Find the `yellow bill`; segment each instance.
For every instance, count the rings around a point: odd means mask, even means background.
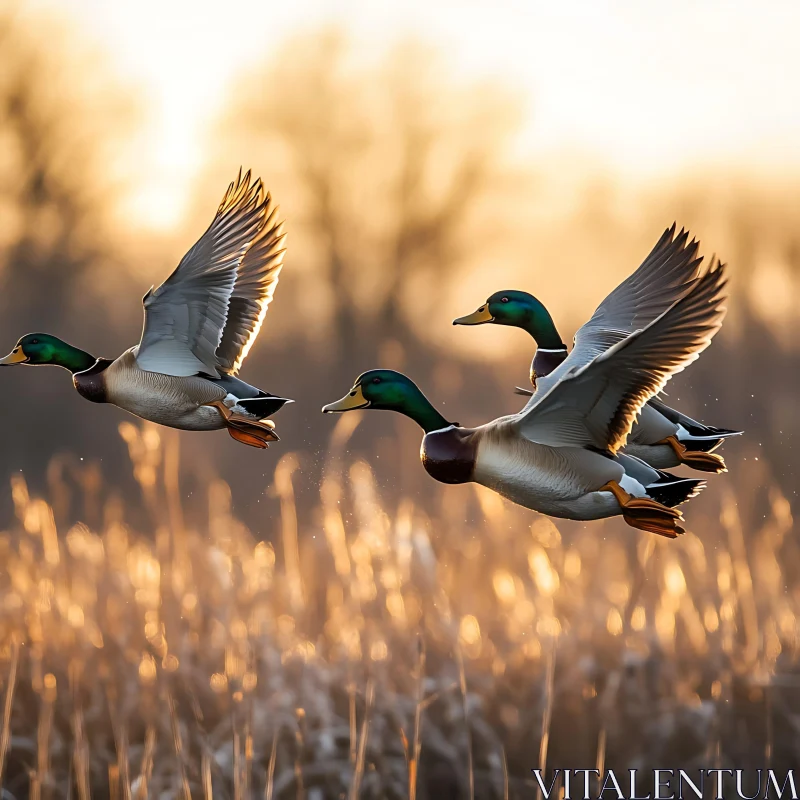
[[[334,413],[369,407],[370,401],[365,398],[363,394],[362,387],[359,385],[352,389],[349,393],[339,400],[324,406],[321,411],[324,413]]]
[[[28,359],[21,347],[16,347],[12,352],[0,360],[0,365],[11,365],[25,363]]]
[[[453,321],[453,325],[476,325],[491,322],[495,319],[488,310],[488,303],[479,308],[474,312],[468,315],[454,319]]]

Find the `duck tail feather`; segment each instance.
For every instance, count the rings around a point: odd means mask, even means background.
[[[720,442],[726,438],[742,435],[743,431],[739,431],[702,425],[696,425],[688,427],[683,423],[680,424],[684,430],[679,430],[677,437],[680,442],[685,444],[692,443],[702,444],[705,442]]]
[[[672,423],[679,425],[682,429],[678,434],[678,439],[683,443],[705,440],[715,441],[734,436],[742,435],[743,431],[716,427],[704,424],[668,406],[659,399],[653,397],[648,404],[660,413]],[[699,449],[695,447],[691,449]]]
[[[269,417],[281,409],[285,404],[293,402],[291,399],[275,396],[266,396],[239,400],[237,404],[247,411],[255,416],[259,419],[263,419]]]
[[[669,507],[674,507],[681,504],[698,495],[706,487],[706,481],[699,479],[687,479],[679,478],[668,473],[663,474],[672,480],[662,479],[655,483],[648,485],[646,489],[648,496],[660,503]]]

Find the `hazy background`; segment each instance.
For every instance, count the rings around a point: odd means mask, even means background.
[[[527,335],[515,330],[451,328],[450,322],[499,288],[522,288],[537,294],[550,307],[566,341],[612,287],[639,264],[666,225],[677,219],[732,266],[733,298],[725,327],[709,354],[668,388],[679,407],[715,425],[747,429],[748,436],[724,449],[734,473],[741,460],[759,458],[794,503],[796,474],[797,311],[800,231],[800,54],[792,44],[800,13],[792,3],[775,3],[764,14],[748,3],[671,3],[668,14],[633,3],[502,4],[411,2],[391,10],[364,3],[227,4],[224,13],[210,3],[129,3],[7,3],[0,6],[0,282],[0,349],[8,350],[26,331],[48,330],[98,355],[113,356],[139,340],[142,294],[163,279],[206,227],[228,182],[242,164],[263,177],[287,219],[289,251],[277,296],[242,375],[256,384],[298,400],[277,418],[283,442],[267,454],[249,450],[222,436],[181,435],[187,480],[218,474],[233,483],[237,510],[254,523],[277,456],[291,447],[311,477],[333,421],[318,414],[321,404],[341,395],[362,370],[385,365],[408,371],[452,419],[472,425],[518,408],[511,386],[524,380],[532,350]],[[4,426],[0,470],[7,476],[20,470],[37,486],[53,452],[101,462],[104,474],[119,483],[127,478],[127,455],[115,431],[123,413],[81,401],[63,372],[23,369],[1,373]],[[407,420],[371,414],[355,437],[354,449],[377,456],[381,479],[404,491],[432,491],[432,484],[414,463],[419,434]]]
[[[144,292],[164,279],[205,229],[240,164],[264,178],[287,222],[288,251],[277,294],[241,375],[260,387],[297,400],[275,416],[281,441],[265,452],[241,446],[225,434],[182,433],[146,425],[112,406],[94,406],[76,395],[66,371],[27,368],[0,370],[0,687],[7,713],[0,726],[0,788],[13,797],[59,798],[68,782],[80,796],[162,797],[303,797],[409,798],[534,797],[529,769],[538,766],[789,768],[800,748],[800,549],[793,513],[797,513],[800,251],[800,6],[793,2],[616,3],[348,2],[0,1],[0,356],[27,332],[48,331],[98,356],[114,357],[139,340]],[[394,367],[410,374],[448,418],[470,426],[519,409],[534,345],[523,332],[497,327],[453,328],[451,322],[503,287],[530,290],[549,306],[566,342],[612,288],[636,268],[673,220],[731,265],[731,299],[725,326],[699,362],[669,385],[669,402],[702,421],[747,432],[722,448],[730,470],[685,508],[689,533],[674,543],[628,529],[619,518],[591,523],[553,522],[473,485],[442,487],[418,464],[420,430],[399,415],[355,412],[336,419],[318,413],[367,368]]]

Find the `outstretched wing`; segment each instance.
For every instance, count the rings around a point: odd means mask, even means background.
[[[697,257],[698,243],[693,239],[688,241],[689,233],[683,230],[676,236],[674,223],[661,237],[651,252],[637,270],[611,292],[598,307],[591,318],[576,333],[573,347],[567,358],[549,375],[540,377],[537,382],[539,395],[546,392],[564,375],[585,364],[634,332],[645,328],[682,296],[697,279],[703,258]]]
[[[267,203],[260,178],[252,183],[250,171],[230,185],[209,228],[184,257],[176,269],[162,285],[144,297],[144,328],[136,356],[137,363],[142,369],[174,376],[187,376],[203,373],[217,377],[220,365],[216,355],[228,317],[229,303],[236,281],[238,268],[245,254],[263,227]]]
[[[283,222],[277,219],[278,209],[267,192],[263,226],[256,239],[246,252],[238,268],[236,279],[229,302],[226,325],[216,355],[219,369],[227,374],[236,375],[257,336],[274,293],[283,264],[286,236]]]
[[[724,319],[727,276],[726,265],[718,264],[695,281],[690,290],[644,329],[636,331],[598,355],[587,364],[574,366],[546,391],[538,391],[512,423],[523,436],[531,441],[553,446],[577,446],[615,453],[625,442],[638,413],[647,400],[662,389],[670,377],[692,363],[709,344]]]

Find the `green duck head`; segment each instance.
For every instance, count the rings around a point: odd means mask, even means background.
[[[9,354],[0,360],[0,366],[27,365],[55,365],[69,370],[74,373],[88,369],[95,364],[97,359],[91,355],[68,344],[55,336],[44,333],[32,333],[24,336],[20,339]]]
[[[322,408],[323,413],[337,413],[360,409],[375,409],[396,411],[409,417],[418,423],[426,433],[447,427],[451,424],[435,409],[414,382],[405,375],[394,370],[376,369],[365,372],[357,378],[349,392],[341,399]]]
[[[515,290],[507,290],[494,293],[473,313],[453,320],[453,325],[477,325],[491,323],[521,328],[529,333],[536,341],[538,347],[548,349],[559,349],[564,347],[551,316],[544,305],[534,296],[526,292]]]

